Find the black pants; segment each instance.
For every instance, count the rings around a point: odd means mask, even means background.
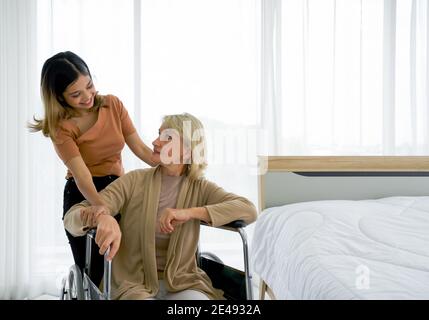
[[[75,204],[85,200],[84,196],[80,192],[73,178],[69,178],[66,183],[64,191],[63,210],[63,219],[67,211]],[[81,271],[83,271],[85,264],[86,240],[86,236],[74,237],[65,229],[71,247],[75,263],[80,267]],[[99,254],[99,249],[93,240],[92,247],[91,264],[90,277],[93,283],[98,286],[101,282],[104,270],[104,256]],[[118,178],[118,176],[110,175],[109,176],[97,177],[93,177],[94,185],[99,192],[112,182]],[[120,216],[116,214],[115,218],[119,221]]]

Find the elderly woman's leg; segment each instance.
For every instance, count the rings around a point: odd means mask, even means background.
[[[194,290],[185,290],[178,292],[172,293],[167,290],[164,280],[159,280],[159,290],[156,296],[155,297],[144,299],[147,300],[209,300],[209,299],[204,293]]]

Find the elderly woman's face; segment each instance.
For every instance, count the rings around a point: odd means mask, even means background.
[[[152,142],[153,148],[152,160],[160,163],[160,165],[180,164],[184,164],[184,153],[182,139],[180,133],[176,130],[170,128],[166,128],[161,126],[159,130],[159,136]]]

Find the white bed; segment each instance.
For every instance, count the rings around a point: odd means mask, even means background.
[[[386,169],[371,169],[371,160],[386,163],[386,157],[364,158],[366,175],[356,174],[356,161],[346,167],[338,165],[345,157],[337,157],[328,169],[323,157],[316,157],[322,163],[311,170],[305,165],[305,172],[330,172],[321,176],[300,175],[301,182],[288,183],[291,177],[268,179],[266,174],[261,179],[261,202],[264,207],[257,221],[253,238],[251,254],[254,270],[269,288],[272,295],[277,299],[429,299],[429,197],[423,196],[429,193],[429,178],[422,167],[422,161],[429,166],[426,158],[417,158],[413,166],[405,161],[410,157],[388,157],[399,162]],[[288,168],[295,158],[284,157],[285,170],[277,171],[292,172]],[[308,164],[314,157],[299,158]],[[299,201],[295,202],[290,197],[294,191]],[[352,174],[339,175],[332,172],[348,172]],[[367,172],[385,172],[381,175],[371,174]],[[320,193],[313,189],[325,186]],[[354,198],[366,200],[345,200]],[[308,201],[315,197],[317,201]],[[288,184],[293,190],[288,191]]]

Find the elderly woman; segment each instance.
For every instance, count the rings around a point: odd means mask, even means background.
[[[229,193],[203,177],[203,172],[206,166],[205,157],[205,141],[203,127],[200,121],[190,114],[164,116],[159,132],[159,136],[153,143],[153,160],[160,163],[159,167],[132,171],[116,180],[100,193],[107,206],[91,206],[86,200],[72,207],[67,213],[64,219],[64,225],[71,234],[77,236],[84,235],[89,227],[97,226],[96,242],[102,255],[110,245],[111,249],[108,259],[115,257],[112,262],[112,298],[120,299],[222,299],[222,291],[213,288],[210,279],[196,264],[196,255],[201,220],[213,226],[220,226],[239,219],[249,223],[253,222],[257,215],[254,205],[245,198]],[[111,216],[117,212],[121,212],[122,216],[119,223]]]

